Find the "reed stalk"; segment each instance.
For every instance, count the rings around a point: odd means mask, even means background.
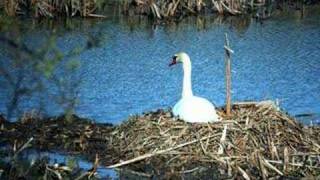
[[[5,12],[8,16],[29,15],[36,17],[49,17],[51,18],[59,16],[63,16],[70,17],[74,16],[91,17],[105,17],[94,13],[100,8],[101,8],[102,0],[43,0],[39,1],[23,0],[5,0],[2,5],[0,1],[0,10],[3,5]]]
[[[150,112],[143,115],[132,117],[127,121],[117,126],[112,127],[102,124],[96,124],[82,119],[73,115],[74,121],[70,123],[65,123],[66,116],[47,119],[38,120],[33,116],[26,116],[27,120],[11,123],[4,121],[4,128],[0,132],[1,139],[16,143],[18,148],[26,142],[28,137],[33,136],[33,147],[39,147],[43,149],[58,150],[79,154],[96,162],[92,170],[77,177],[88,177],[96,172],[98,162],[108,168],[124,168],[144,177],[155,177],[160,176],[164,179],[177,179],[189,174],[205,174],[216,170],[218,174],[215,179],[237,178],[242,179],[277,179],[281,177],[307,177],[311,178],[320,175],[320,144],[319,137],[320,128],[303,126],[287,114],[279,109],[273,101],[263,101],[261,102],[234,102],[232,108],[232,117],[225,117],[223,108],[216,110],[222,116],[223,120],[219,122],[194,124],[175,119],[169,111],[160,110],[156,112]],[[155,173],[154,169],[160,171]]]

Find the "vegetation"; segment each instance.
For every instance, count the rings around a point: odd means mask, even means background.
[[[230,117],[226,116],[224,109],[217,111],[223,118],[222,122],[198,124],[190,124],[183,121],[172,120],[171,112],[161,111],[154,113],[148,113],[143,116],[134,117],[129,121],[117,127],[112,134],[112,147],[118,149],[118,162],[108,167],[129,167],[137,171],[152,175],[166,176],[166,179],[175,179],[181,176],[186,178],[190,176],[201,177],[202,173],[212,175],[203,179],[221,179],[241,177],[245,179],[259,179],[301,177],[307,177],[312,178],[320,175],[320,163],[319,159],[320,148],[318,135],[320,127],[304,127],[277,107],[273,102],[264,101],[262,102],[250,102],[238,103],[233,105]]]
[[[273,11],[277,9],[281,9],[285,6],[293,6],[290,8],[297,9],[303,9],[304,4],[310,4],[310,1],[305,1],[299,0],[293,1],[271,0],[157,0],[153,1],[145,0],[133,0],[127,9],[128,14],[145,14],[154,17],[158,19],[165,19],[175,17],[182,17],[188,15],[193,15],[213,13],[217,13],[220,15],[236,15],[251,14],[255,17],[260,19],[264,19],[270,17]]]
[[[106,17],[103,15],[97,15],[110,2],[112,7],[121,6],[122,12],[127,15],[146,15],[151,16],[157,19],[166,19],[174,17],[182,17],[188,15],[194,15],[212,13],[217,13],[221,15],[241,15],[251,13],[260,18],[268,18],[271,14],[273,10],[280,8],[283,4],[292,5],[293,8],[300,9],[306,4],[310,4],[318,2],[318,0],[288,0],[290,1],[282,0],[121,0],[117,1],[97,0],[44,0],[40,1],[22,0],[6,0],[0,4],[0,8],[9,16],[17,16],[21,15],[35,17],[52,17],[50,18],[61,16],[70,17],[74,16],[89,17]]]
[[[17,122],[13,123],[2,118],[0,136],[0,142],[20,147],[31,137],[35,138],[31,143],[35,148],[55,150],[79,154],[94,162],[99,156],[99,162],[108,168],[121,168],[132,174],[138,175],[139,179],[144,178],[148,179],[153,178],[176,179],[181,177],[190,179],[199,178],[205,179],[241,177],[245,179],[252,179],[259,178],[263,179],[276,178],[305,177],[314,178],[320,175],[320,163],[319,158],[320,148],[318,135],[320,131],[320,127],[307,127],[302,125],[282,111],[273,102],[265,101],[264,102],[240,103],[233,105],[230,117],[226,117],[222,108],[217,112],[223,117],[223,121],[215,123],[193,124],[178,120],[173,120],[171,112],[161,110],[130,118],[128,121],[116,126],[108,124],[99,124],[72,115],[75,120],[70,123],[66,123],[65,116],[46,118],[40,118],[36,116],[26,115]]]
[[[4,0],[0,5],[4,10],[8,16],[25,15],[35,17],[51,17],[64,16],[68,17],[77,16],[88,17],[93,16],[93,17],[97,16],[95,12],[103,7],[106,1],[98,0],[43,0],[39,1],[27,0]]]
[[[105,1],[91,0],[37,1],[23,0],[0,1],[0,51],[5,53],[5,59],[0,59],[0,74],[1,78],[0,88],[9,92],[6,115],[0,115],[0,142],[5,148],[0,150],[0,179],[16,179],[20,178],[31,179],[41,178],[50,179],[68,179],[95,178],[98,163],[111,168],[121,168],[128,173],[137,175],[139,179],[156,177],[165,178],[235,178],[254,179],[303,177],[320,178],[320,155],[319,127],[307,127],[300,124],[294,119],[269,102],[234,104],[231,110],[231,117],[224,116],[224,109],[219,110],[220,115],[224,118],[223,122],[204,124],[190,124],[173,118],[170,111],[159,111],[133,117],[118,126],[97,123],[75,116],[74,108],[78,102],[78,89],[81,83],[79,54],[87,50],[98,46],[103,38],[101,32],[94,35],[86,34],[79,45],[66,50],[60,50],[58,43],[61,36],[53,24],[52,30],[45,29],[38,44],[30,44],[23,35],[26,29],[12,16],[52,17],[67,16],[97,17],[96,12],[105,5]],[[123,8],[124,13],[148,15],[160,19],[212,12],[237,15],[253,12],[255,16],[263,18],[269,17],[273,9],[278,7],[274,1],[190,0],[123,0],[118,2]],[[80,154],[95,163],[92,169],[88,171],[81,170],[72,163],[62,164],[52,164],[45,158],[30,161],[20,158],[23,151],[29,147],[44,150],[60,151],[72,154]],[[23,113],[18,111],[20,99],[29,98],[38,93],[46,95],[45,100],[57,105],[63,109],[64,115],[56,117],[41,117],[42,99],[40,99],[37,111],[26,113],[16,122],[10,122],[11,117]],[[237,24],[228,18],[222,19],[220,15],[217,19],[218,23],[226,22],[244,32],[252,18],[246,16],[242,24]],[[199,17],[198,24],[204,27],[204,20]],[[72,28],[73,24],[66,19],[67,28]],[[56,89],[57,94],[50,93],[49,89]],[[299,1],[301,7],[306,2]],[[58,74],[64,74],[63,78]]]

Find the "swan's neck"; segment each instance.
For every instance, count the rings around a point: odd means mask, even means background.
[[[182,98],[193,96],[192,88],[191,75],[191,61],[189,59],[185,59],[183,63],[183,67],[184,73],[183,81]]]

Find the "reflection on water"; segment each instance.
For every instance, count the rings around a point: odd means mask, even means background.
[[[50,160],[48,164],[56,164],[54,163],[63,164],[69,164],[66,162],[73,160],[75,161],[82,170],[86,171],[90,170],[93,166],[93,163],[87,161],[77,156],[72,156],[64,155],[59,153],[39,151],[33,150],[29,150],[23,153],[23,155],[25,159],[29,160],[29,162],[31,162],[37,159],[42,159],[40,158],[46,157]],[[111,169],[107,169],[101,166],[98,166],[97,171],[99,178],[108,179],[108,178],[115,179],[118,177],[118,173],[114,171],[116,170]]]
[[[57,152],[42,151],[33,149],[26,149],[20,152],[18,156],[13,161],[13,158],[8,150],[12,147],[3,146],[1,143],[0,150],[2,159],[0,161],[1,167],[8,168],[9,164],[13,167],[12,173],[16,172],[20,173],[20,170],[27,173],[21,173],[24,177],[31,178],[46,176],[50,179],[57,176],[50,176],[50,174],[46,174],[42,168],[40,161],[46,165],[46,166],[51,167],[57,166],[58,167],[66,167],[71,168],[67,175],[61,172],[61,176],[65,178],[78,178],[86,172],[91,171],[94,166],[94,163],[90,162],[79,155],[72,155],[64,154]],[[118,179],[122,174],[112,169],[108,169],[101,165],[99,165],[96,170],[96,172],[93,176],[93,179]],[[0,177],[4,178],[10,172],[6,172],[4,175],[0,173]],[[30,174],[30,171],[37,171]],[[5,166],[4,163],[9,163]],[[15,174],[13,175],[18,176],[19,174]]]
[[[320,13],[311,13],[305,9],[303,17],[290,13],[275,14],[271,19],[261,22],[248,16],[238,17],[194,17],[186,18],[178,23],[173,22],[166,25],[156,25],[145,17],[129,18],[118,16],[112,16],[105,20],[74,20],[60,24],[48,22],[35,26],[32,30],[24,31],[22,39],[29,45],[35,47],[46,39],[44,33],[50,33],[52,28],[57,35],[57,47],[64,53],[86,42],[93,43],[98,39],[84,38],[92,33],[96,37],[101,37],[100,46],[92,48],[81,53],[78,58],[81,64],[78,74],[68,81],[78,81],[75,79],[81,77],[81,82],[77,88],[77,100],[76,113],[103,122],[119,123],[130,115],[161,108],[171,107],[180,97],[182,73],[181,67],[171,68],[166,67],[172,54],[182,50],[187,52],[191,57],[193,64],[193,87],[195,94],[206,97],[218,105],[223,105],[225,100],[224,89],[224,65],[223,36],[225,32],[229,33],[231,45],[235,52],[232,58],[233,80],[233,97],[234,101],[273,99],[279,99],[281,106],[290,113],[297,114],[320,113],[320,79],[320,64],[319,60],[320,52]],[[64,110],[47,96],[58,93],[57,88],[48,87],[47,95],[39,94],[32,94],[33,98],[23,98],[19,100],[19,108],[23,111],[29,111],[34,108],[37,101],[34,97],[43,97],[41,106],[48,114],[58,114]],[[5,112],[11,96],[5,86],[0,89],[0,111]],[[1,63],[5,67],[3,63],[10,60],[10,49],[5,46],[1,45],[0,50]],[[57,70],[57,77],[70,77],[65,73]],[[32,21],[23,21],[24,28],[28,29]],[[23,81],[29,77],[24,75]],[[9,71],[14,71],[12,66]],[[13,72],[10,74],[19,75]]]

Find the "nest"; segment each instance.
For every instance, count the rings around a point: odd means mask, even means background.
[[[209,177],[233,177],[240,176],[246,179],[254,177],[260,177],[264,179],[274,177],[279,177],[316,176],[320,174],[320,144],[318,136],[319,128],[311,127],[304,127],[294,119],[282,111],[273,103],[269,101],[257,103],[240,103],[232,106],[232,117],[225,117],[223,108],[217,111],[223,118],[222,122],[193,124],[179,120],[174,120],[170,111],[159,110],[159,111],[133,117],[126,122],[116,127],[110,135],[110,144],[116,153],[113,157],[115,162],[117,158],[119,163],[108,166],[109,168],[126,167],[145,176],[149,176],[154,175],[168,178],[179,175],[193,174],[197,178],[201,172],[212,173]]]
[[[62,116],[50,118],[43,118],[35,116],[25,116],[16,122],[8,122],[0,114],[0,143],[9,143],[11,147],[24,147],[27,140],[33,148],[45,149],[66,152],[72,154],[79,154],[88,159],[110,168],[120,169],[120,178],[127,179],[135,177],[139,179],[155,177],[161,179],[175,179],[183,177],[185,179],[208,179],[241,177],[245,179],[258,178],[262,179],[284,177],[314,177],[320,175],[320,142],[319,137],[320,127],[310,127],[304,126],[281,110],[271,100],[253,103],[239,103],[232,105],[232,117],[226,117],[222,108],[217,110],[223,120],[215,123],[188,123],[173,117],[170,111],[159,110],[155,112],[146,113],[140,116],[133,116],[127,121],[117,126],[110,126],[110,124],[97,124],[92,121],[74,116],[68,122],[67,116]]]

